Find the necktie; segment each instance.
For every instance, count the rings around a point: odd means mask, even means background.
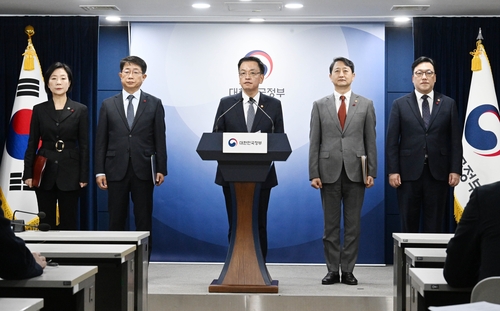
[[[250,98],[249,101],[249,105],[247,113],[247,131],[250,132],[252,127],[255,116],[255,110],[254,106],[255,100],[252,98]]]
[[[129,95],[127,98],[128,102],[127,113],[127,119],[129,127],[130,128],[131,128],[134,120],[134,108],[132,102],[132,101],[134,97],[133,95]]]
[[[430,119],[430,109],[428,99],[429,96],[427,95],[423,95],[422,98],[423,99],[422,106],[422,117],[426,128],[427,130],[428,126]]]
[[[346,118],[346,107],[345,100],[346,98],[343,94],[341,97],[340,95],[341,103],[341,104],[338,111],[338,116],[342,130],[344,129],[344,126]]]

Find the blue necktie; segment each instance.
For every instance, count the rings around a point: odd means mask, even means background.
[[[427,95],[423,95],[422,98],[423,99],[422,106],[422,117],[426,128],[427,130],[428,126],[430,119],[430,109],[428,99],[429,96]]]
[[[134,120],[134,108],[132,102],[132,101],[134,97],[133,95],[129,95],[127,98],[128,100],[127,115],[127,119],[129,127],[130,128],[131,128]]]
[[[247,113],[247,131],[250,132],[254,121],[255,115],[255,110],[254,106],[255,100],[252,98],[250,98],[249,101],[249,105]]]

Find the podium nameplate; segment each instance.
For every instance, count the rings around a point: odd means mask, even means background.
[[[268,150],[268,146],[267,142],[268,137],[267,133],[255,133],[233,132],[224,132],[222,140],[222,153],[242,153],[265,154]]]

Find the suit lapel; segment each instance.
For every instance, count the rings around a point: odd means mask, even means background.
[[[255,107],[256,111],[255,118],[252,127],[251,132],[255,132],[255,130],[260,122],[264,114],[259,107],[263,109],[267,113],[268,106],[267,103],[266,98],[262,95],[264,94],[260,94],[260,98],[259,101]],[[266,119],[268,118],[266,117],[265,117]]]
[[[144,111],[148,103],[149,97],[145,93],[141,91],[141,95],[139,101],[138,106],[132,127],[133,128]]]
[[[126,127],[128,128],[128,124],[124,108],[122,92],[121,94],[115,96],[114,101],[115,108],[116,108]]]
[[[333,120],[334,123],[339,131],[342,132],[342,129],[339,122],[336,104],[335,98],[333,94],[327,97],[327,99],[326,104],[326,108],[328,112]]]
[[[418,104],[415,92],[413,92],[407,97],[409,107],[424,130],[426,129],[425,126]]]
[[[348,127],[348,126],[356,112],[356,111],[358,108],[358,95],[351,93],[351,96],[348,109],[347,112],[346,121],[344,125],[344,132]],[[341,128],[340,125],[340,121],[339,124],[339,128]]]
[[[45,104],[44,105],[44,109],[46,113],[50,118],[56,122],[59,122],[56,111],[54,105],[54,103],[52,99],[51,99]]]
[[[75,107],[72,104],[74,103],[68,98],[66,103],[65,106],[61,112],[60,117],[60,123],[62,122],[70,116],[71,116],[74,111]]]
[[[430,118],[428,127],[430,128],[433,122],[440,110],[442,106],[443,105],[440,105],[442,99],[442,95],[440,93],[434,92],[434,101],[432,104],[431,118]]]
[[[236,101],[242,101],[236,106],[240,106],[238,107],[234,107],[236,115],[236,119],[239,124],[237,126],[242,129],[241,132],[247,131],[246,128],[246,120],[244,111],[245,107],[245,104],[241,93],[239,93],[240,96],[235,97]],[[225,109],[229,109],[233,104],[231,104]],[[255,120],[254,123],[255,125]],[[254,126],[253,124],[252,127]]]
[[[48,101],[45,107],[45,109],[50,118],[54,120],[55,122],[60,123],[62,122],[71,115],[74,111],[74,107],[72,107],[72,101],[68,98],[66,103],[64,107],[61,111],[61,112],[59,116],[54,106],[54,103],[52,99]]]

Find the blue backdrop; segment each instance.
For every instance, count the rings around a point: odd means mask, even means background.
[[[268,262],[324,262],[322,242],[323,219],[319,192],[311,188],[308,178],[308,139],[310,111],[314,100],[333,92],[333,87],[328,77],[328,68],[333,58],[341,55],[352,59],[356,66],[353,91],[374,100],[376,108],[379,157],[378,179],[375,186],[367,191],[362,216],[362,233],[358,263],[384,263],[384,173],[383,152],[384,130],[384,24],[338,26],[340,25],[218,25],[133,23],[131,27],[131,54],[143,57],[148,64],[148,77],[142,89],[162,98],[166,112],[169,174],[164,184],[155,190],[153,244],[152,261],[224,261],[227,249],[227,220],[221,188],[213,184],[216,163],[201,161],[195,150],[202,133],[210,131],[220,97],[239,91],[237,75],[237,60],[250,53],[258,54],[270,69],[262,86],[262,91],[280,98],[283,104],[285,126],[293,151],[288,161],[276,164],[280,184],[272,190],[268,219],[269,251]],[[233,46],[226,49],[221,46]]]

